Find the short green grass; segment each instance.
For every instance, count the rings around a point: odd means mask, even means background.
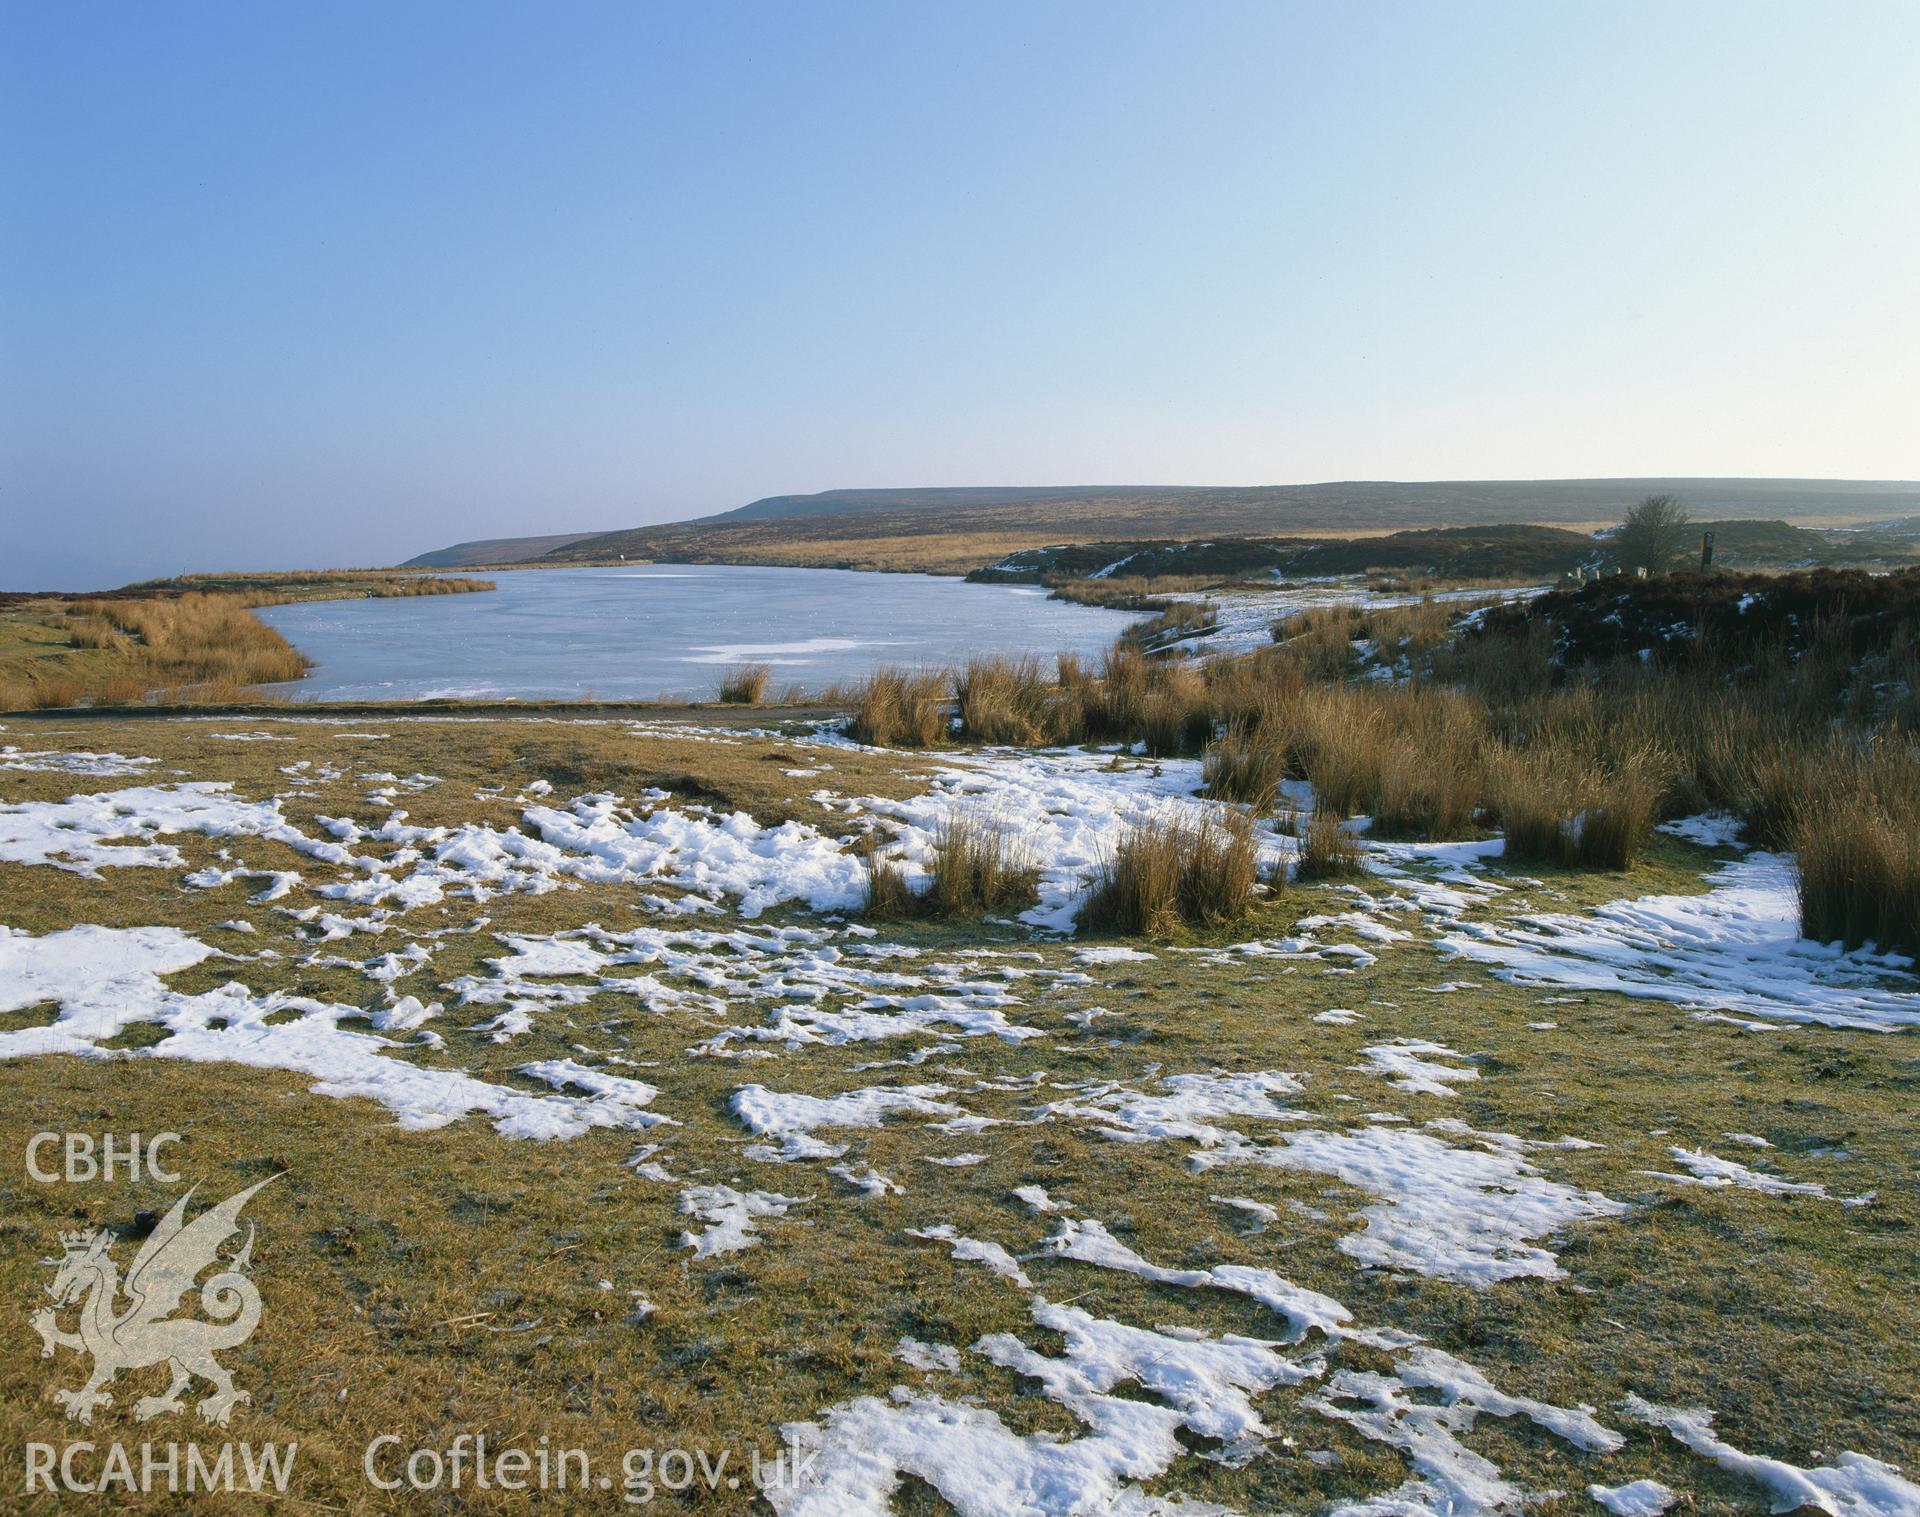
[[[1014,1185],[1042,1184],[1159,1264],[1260,1264],[1345,1302],[1360,1322],[1412,1330],[1483,1369],[1504,1390],[1569,1405],[1587,1401],[1630,1439],[1618,1456],[1588,1457],[1528,1426],[1484,1418],[1465,1440],[1560,1513],[1584,1512],[1586,1482],[1662,1478],[1710,1512],[1762,1511],[1760,1493],[1616,1414],[1623,1395],[1712,1408],[1733,1445],[1811,1465],[1850,1449],[1901,1462],[1920,1444],[1920,1314],[1913,1291],[1920,1066],[1910,1038],[1800,1027],[1753,1033],[1650,1002],[1515,988],[1405,943],[1351,974],[1309,961],[1217,961],[1176,950],[1286,934],[1300,917],[1340,906],[1337,886],[1278,891],[1237,925],[1148,946],[1157,958],[1094,968],[1095,984],[1054,993],[1027,981],[1017,1016],[1048,1034],[1024,1045],[979,1038],[913,1069],[855,1070],[926,1040],[809,1049],[743,1062],[687,1057],[712,1019],[648,1012],[616,994],[538,1016],[535,1031],[504,1047],[462,1030],[481,1010],[451,1006],[437,1022],[449,1061],[502,1080],[528,1059],[622,1055],[661,1090],[663,1158],[676,1175],[808,1197],[748,1251],[690,1263],[676,1191],[622,1167],[637,1136],[603,1132],[552,1145],[502,1139],[480,1120],[406,1133],[375,1103],[315,1096],[301,1076],[229,1067],[57,1058],[0,1063],[0,1295],[30,1315],[61,1229],[128,1225],[179,1187],[32,1184],[20,1161],[33,1131],[183,1132],[175,1163],[209,1200],[284,1170],[250,1207],[265,1317],[251,1340],[222,1356],[254,1399],[224,1435],[185,1421],[132,1422],[132,1384],[84,1437],[298,1440],[298,1510],[420,1511],[369,1489],[359,1471],[367,1440],[391,1430],[411,1448],[482,1430],[497,1443],[581,1445],[608,1469],[630,1445],[775,1449],[778,1425],[901,1383],[980,1399],[1017,1430],[1085,1431],[1021,1379],[966,1353],[959,1375],[921,1375],[890,1354],[902,1334],[962,1347],[998,1331],[1057,1352],[1018,1290],[905,1231],[942,1222],[1025,1255],[1052,1229],[1008,1197]],[[909,1120],[832,1135],[907,1191],[868,1200],[811,1165],[755,1163],[724,1103],[741,1083],[824,1094],[872,1083],[1048,1076],[1145,1084],[1154,1069],[1300,1071],[1308,1089],[1291,1104],[1331,1123],[1380,1110],[1544,1139],[1571,1133],[1605,1147],[1532,1156],[1548,1176],[1635,1204],[1633,1213],[1555,1242],[1567,1279],[1511,1281],[1487,1290],[1360,1269],[1336,1247],[1368,1198],[1314,1174],[1253,1166],[1192,1173],[1186,1145],[1113,1143],[1074,1123],[1022,1121],[1064,1092],[977,1091],[959,1099],[1008,1124],[950,1139]],[[662,785],[681,799],[846,830],[812,792],[913,794],[936,760],[802,748],[792,738],[638,736],[623,723],[244,720],[8,723],[0,740],[28,748],[114,749],[161,760],[145,779],[0,772],[7,801],[187,778],[231,780],[249,798],[278,793],[301,826],[323,813],[378,818],[355,771],[430,772],[443,783],[397,802],[419,823],[514,822],[518,808],[474,791],[549,778],[558,795]],[[77,923],[178,925],[234,951],[295,950],[286,918],[233,887],[185,891],[173,870],[115,869],[96,882],[59,870],[0,865],[0,923],[38,933]],[[1287,1444],[1237,1471],[1192,1458],[1151,1484],[1251,1511],[1311,1511],[1409,1479],[1402,1457],[1276,1391],[1259,1403]],[[452,938],[402,989],[427,999],[501,950],[497,934],[651,922],[627,889],[589,887],[421,909],[403,920],[414,933],[487,914],[487,932]],[[1025,1265],[1044,1295],[1132,1323],[1273,1336],[1278,1322],[1250,1302],[1042,1258]],[[75,1355],[48,1362],[20,1319],[0,1340],[0,1445],[10,1510],[65,1510],[18,1496],[22,1444],[77,1436],[44,1397],[78,1378]],[[1580,910],[1627,894],[1698,889],[1714,855],[1664,838],[1626,875],[1539,870],[1489,911]],[[1678,1143],[1753,1162],[1724,1132],[1766,1136],[1783,1171],[1845,1195],[1877,1190],[1871,1207],[1676,1187],[1644,1176]],[[1483,1076],[1450,1099],[1402,1093],[1358,1066],[1361,1046],[1388,1037],[1428,1037],[1476,1057]],[[226,980],[372,1006],[376,988],[356,972],[288,962],[208,963],[170,982],[188,992]],[[1007,927],[882,923],[881,937],[930,951],[1033,944]],[[1251,1238],[1211,1194],[1247,1195],[1284,1208],[1280,1222]],[[348,765],[341,780],[295,793],[276,769],[301,758]],[[466,1491],[459,1511],[561,1510],[569,1503]],[[674,1511],[748,1511],[746,1493],[661,1500]],[[261,867],[298,867],[274,844],[220,844]],[[402,945],[405,933],[329,947],[348,957]],[[901,1510],[943,1512],[939,1497],[910,1481]],[[1386,1355],[1342,1348],[1338,1365],[1389,1369]],[[985,1152],[979,1166],[945,1170],[923,1155]],[[213,858],[214,843],[180,836],[189,869]],[[1096,1004],[1111,1012],[1083,1031],[1064,1014]],[[210,930],[233,916],[256,923],[252,939]],[[1039,945],[1048,965],[1072,968],[1071,945]],[[628,1320],[630,1289],[657,1307],[645,1323]],[[115,1510],[177,1511],[158,1498],[115,1501]],[[1311,1020],[1333,1006],[1363,1013],[1352,1026]],[[268,731],[286,742],[220,742],[234,730]]]

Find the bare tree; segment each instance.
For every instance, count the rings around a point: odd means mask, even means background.
[[[1611,546],[1619,566],[1628,571],[1644,566],[1651,575],[1670,572],[1690,546],[1691,518],[1676,496],[1663,494],[1646,497],[1627,511],[1623,525],[1614,535]]]

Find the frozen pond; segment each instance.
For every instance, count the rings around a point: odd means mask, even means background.
[[[273,688],[297,698],[334,701],[447,698],[711,698],[727,665],[755,662],[773,665],[775,690],[792,683],[812,689],[855,677],[881,664],[942,664],[984,653],[1098,653],[1135,619],[1131,614],[1056,602],[1036,587],[984,585],[933,576],[751,566],[665,565],[491,572],[496,592],[445,596],[315,602],[267,607],[257,613],[317,664],[305,680]]]

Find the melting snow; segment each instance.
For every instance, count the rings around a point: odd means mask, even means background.
[[[689,1231],[682,1233],[679,1246],[692,1248],[697,1259],[756,1246],[761,1241],[756,1228],[761,1219],[783,1217],[790,1208],[803,1204],[804,1200],[771,1192],[754,1191],[742,1192],[729,1185],[695,1186],[681,1192],[679,1211],[709,1223],[708,1231],[697,1235]]]
[[[1250,1198],[1214,1195],[1209,1198],[1213,1202],[1242,1212],[1250,1218],[1249,1224],[1243,1229],[1243,1236],[1254,1236],[1264,1232],[1269,1225],[1278,1220],[1279,1212],[1277,1208]]]
[[[1129,1273],[1159,1284],[1189,1288],[1212,1288],[1249,1296],[1289,1322],[1288,1341],[1297,1341],[1314,1327],[1331,1336],[1339,1333],[1352,1314],[1336,1300],[1292,1283],[1270,1270],[1236,1265],[1216,1265],[1206,1269],[1176,1269],[1154,1265],[1112,1236],[1098,1220],[1062,1219],[1057,1233],[1045,1240],[1043,1247],[1052,1254],[1109,1269]]]
[[[1833,1517],[1920,1517],[1920,1486],[1903,1478],[1898,1468],[1858,1453],[1843,1452],[1834,1466],[1804,1469],[1782,1460],[1744,1453],[1719,1438],[1712,1430],[1713,1413],[1707,1410],[1660,1407],[1633,1394],[1624,1403],[1627,1414],[1665,1430],[1694,1453],[1765,1488],[1772,1497],[1772,1512],[1783,1513],[1810,1506]]]
[[[952,1256],[961,1261],[982,1263],[995,1274],[1022,1288],[1032,1288],[1032,1282],[1004,1247],[995,1242],[961,1236],[951,1224],[940,1224],[923,1230],[908,1229],[908,1236],[925,1240],[950,1243]]]
[[[1659,1517],[1678,1500],[1677,1494],[1662,1483],[1648,1479],[1641,1479],[1619,1487],[1591,1484],[1586,1488],[1588,1496],[1617,1517]]]
[[[1366,1047],[1361,1050],[1374,1071],[1388,1077],[1397,1088],[1412,1093],[1450,1097],[1456,1094],[1452,1084],[1478,1080],[1478,1070],[1433,1062],[1422,1055],[1459,1060],[1468,1057],[1442,1044],[1418,1039],[1398,1039]]]
[[[158,762],[152,758],[128,756],[115,752],[99,753],[84,751],[27,751],[11,745],[0,746],[0,769],[35,772],[58,772],[91,776],[120,776],[139,773]]]
[[[1675,1146],[1669,1148],[1669,1154],[1691,1172],[1683,1175],[1656,1171],[1642,1171],[1650,1176],[1680,1183],[1712,1188],[1738,1187],[1771,1195],[1803,1195],[1826,1199],[1829,1194],[1822,1184],[1796,1182],[1754,1170],[1737,1162],[1717,1157],[1709,1153]]]
[[[1303,1114],[1275,1104],[1277,1097],[1302,1092],[1302,1076],[1276,1071],[1240,1074],[1185,1074],[1166,1077],[1158,1082],[1167,1094],[1147,1095],[1120,1085],[1042,1108],[1042,1115],[1088,1121],[1109,1138],[1132,1143],[1183,1138],[1210,1148],[1239,1136],[1204,1119],[1245,1116],[1273,1121],[1306,1119]]]
[[[912,1367],[927,1372],[957,1372],[960,1367],[959,1351],[951,1345],[937,1345],[926,1343],[908,1336],[903,1336],[896,1345],[895,1356]]]
[[[1719,1009],[1756,1017],[1868,1030],[1920,1026],[1920,997],[1906,957],[1816,943],[1799,936],[1797,899],[1791,859],[1785,855],[1753,854],[1708,876],[1712,889],[1701,895],[1650,896],[1601,906],[1589,915],[1524,915],[1506,923],[1465,922],[1441,939],[1443,948],[1463,959],[1500,967],[1494,972],[1516,984],[1561,986],[1669,1001],[1690,1008]]]
[[[782,1431],[801,1453],[807,1472],[798,1483],[772,1486],[763,1494],[780,1517],[888,1517],[902,1474],[912,1474],[935,1488],[961,1517],[1076,1517],[1097,1511],[1119,1517],[1231,1517],[1227,1508],[1148,1495],[1131,1481],[1159,1474],[1186,1452],[1174,1435],[1179,1413],[1117,1396],[1092,1398],[1084,1404],[1093,1421],[1088,1436],[1066,1441],[1015,1434],[990,1410],[896,1389],[890,1402],[867,1396],[829,1408],[814,1422],[785,1424]]]
[[[1021,921],[1045,931],[1069,933],[1095,871],[1127,827],[1144,822],[1190,822],[1219,813],[1219,803],[1193,798],[1203,782],[1198,760],[1165,759],[1149,764],[1115,765],[1113,754],[1047,749],[1036,753],[948,756],[950,766],[935,772],[929,793],[902,801],[867,796],[850,807],[887,820],[897,836],[891,847],[911,882],[928,877],[937,839],[956,815],[1002,835],[1039,864],[1039,904],[1022,914]],[[1292,854],[1293,842],[1264,829],[1260,834],[1263,859],[1271,865]],[[1138,950],[1121,950],[1128,959],[1142,956]]]
[[[365,1010],[275,992],[260,998],[233,982],[194,996],[168,990],[160,976],[195,966],[216,951],[177,929],[160,927],[120,929],[83,925],[38,937],[0,926],[0,1013],[54,1000],[60,1011],[52,1024],[0,1033],[0,1058],[62,1053],[121,1058],[177,1058],[293,1071],[311,1076],[320,1095],[369,1097],[387,1105],[403,1128],[436,1128],[472,1112],[487,1115],[506,1136],[539,1139],[570,1138],[596,1127],[640,1128],[668,1120],[643,1109],[642,1087],[630,1082],[609,1083],[594,1072],[571,1066],[566,1083],[590,1091],[585,1097],[527,1095],[453,1069],[434,1069],[391,1056],[389,1039],[341,1027],[342,1021],[369,1016]],[[158,1023],[167,1035],[145,1047],[109,1049],[99,1046],[135,1023]]]
[[[849,1091],[826,1098],[775,1092],[756,1084],[737,1089],[729,1104],[736,1118],[755,1135],[776,1139],[777,1150],[761,1146],[747,1150],[753,1158],[788,1160],[842,1157],[848,1146],[830,1144],[811,1136],[815,1128],[878,1127],[888,1114],[909,1112],[930,1115],[952,1115],[964,1109],[932,1098],[948,1093],[946,1086],[874,1087]]]
[[[1488,1136],[1486,1149],[1456,1148],[1420,1131],[1376,1125],[1345,1132],[1311,1129],[1291,1133],[1264,1148],[1243,1142],[1195,1156],[1196,1167],[1251,1162],[1327,1174],[1381,1199],[1363,1211],[1365,1231],[1342,1238],[1339,1248],[1363,1264],[1410,1271],[1484,1287],[1518,1276],[1561,1277],[1555,1255],[1530,1240],[1552,1236],[1574,1224],[1622,1215],[1629,1208],[1596,1192],[1577,1190],[1545,1178],[1519,1155],[1525,1141],[1502,1134]]]
[[[1150,1330],[1096,1317],[1074,1306],[1055,1306],[1037,1297],[1032,1308],[1035,1322],[1066,1338],[1065,1357],[1055,1358],[1035,1352],[1012,1334],[994,1334],[980,1340],[974,1349],[997,1364],[1040,1382],[1044,1394],[1072,1410],[1081,1421],[1095,1425],[1108,1392],[1123,1382],[1132,1382],[1166,1401],[1175,1421],[1200,1437],[1218,1440],[1226,1448],[1216,1457],[1229,1464],[1242,1464],[1261,1453],[1271,1432],[1252,1405],[1250,1396],[1280,1385],[1296,1385],[1323,1372],[1320,1360],[1296,1363],[1275,1352],[1269,1341],[1233,1335],[1215,1339],[1200,1334]]]
[[[1482,1413],[1504,1418],[1522,1415],[1582,1449],[1609,1451],[1622,1445],[1620,1436],[1594,1422],[1589,1409],[1570,1410],[1500,1393],[1480,1372],[1436,1350],[1421,1349],[1397,1365],[1398,1376],[1343,1369],[1334,1376],[1323,1394],[1305,1399],[1304,1404],[1372,1439],[1399,1449],[1406,1455],[1416,1477],[1384,1497],[1344,1503],[1332,1509],[1340,1517],[1461,1517],[1518,1511],[1531,1494],[1508,1481],[1493,1463],[1458,1441]],[[1417,1388],[1438,1391],[1443,1399],[1438,1406],[1414,1400],[1406,1393]]]

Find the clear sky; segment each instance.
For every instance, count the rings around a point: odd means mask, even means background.
[[[727,509],[760,495],[859,485],[1019,483],[1279,483],[1331,479],[1699,474],[1920,477],[1920,3],[1504,3],[739,3],[3,3],[0,59],[0,586],[81,588],[182,569],[388,562],[463,537],[618,527]]]

